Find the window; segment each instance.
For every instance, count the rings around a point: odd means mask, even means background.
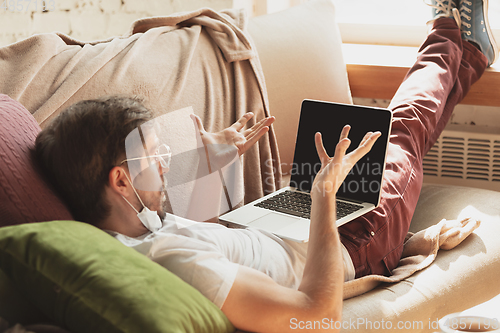
[[[337,18],[344,42],[354,43],[417,46],[421,44],[427,33],[427,29],[424,23],[428,21],[432,16],[431,12],[432,8],[424,4],[423,0],[381,0],[377,1],[369,0],[333,0],[337,9]],[[491,27],[494,31],[495,39],[500,41],[500,0],[489,1],[489,22]]]
[[[419,46],[427,34],[426,22],[431,18],[431,7],[424,4],[423,0],[332,0],[336,7],[336,14],[343,41],[347,43],[393,45],[412,46]],[[259,15],[278,11],[308,1],[306,0],[238,0],[242,2],[253,3],[253,15]],[[489,24],[494,31],[495,39],[500,43],[500,0],[489,0]]]

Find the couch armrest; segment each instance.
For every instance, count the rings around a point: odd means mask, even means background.
[[[346,103],[352,103],[345,65],[342,52],[341,38],[335,18],[335,9],[331,0],[314,0],[278,13],[261,16],[251,19],[248,29],[254,41],[259,54],[267,86],[271,114],[276,116],[275,130],[279,148],[283,174],[289,173],[292,162],[301,103],[304,98],[331,101]]]

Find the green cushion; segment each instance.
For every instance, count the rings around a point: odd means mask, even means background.
[[[0,229],[0,268],[25,296],[57,324],[75,332],[231,332],[235,329],[220,310],[196,290],[165,269],[134,250],[127,247],[106,233],[88,224],[71,221],[54,221],[5,227]]]

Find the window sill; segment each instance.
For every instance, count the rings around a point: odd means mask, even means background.
[[[373,45],[349,44],[343,43],[343,52],[350,84],[352,96],[354,97],[384,99],[391,99],[411,66],[415,60],[418,48],[412,47]],[[500,106],[500,63],[498,62],[490,68],[489,67],[478,82],[472,86],[470,91],[462,103],[463,104],[490,106]]]

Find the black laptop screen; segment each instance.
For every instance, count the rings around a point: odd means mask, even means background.
[[[290,185],[302,191],[310,192],[314,177],[319,170],[321,166],[314,143],[314,136],[316,132],[321,132],[325,148],[329,156],[333,156],[343,127],[348,123],[351,127],[349,135],[351,144],[347,152],[351,151],[357,147],[366,133],[370,131],[379,131],[383,134],[377,141],[370,152],[366,155],[354,166],[337,193],[337,197],[356,201],[373,203],[378,206],[382,176],[384,168],[388,137],[390,133],[392,115],[390,111],[386,109],[333,103],[308,100],[304,100],[302,104],[293,164],[291,172],[291,181]]]

